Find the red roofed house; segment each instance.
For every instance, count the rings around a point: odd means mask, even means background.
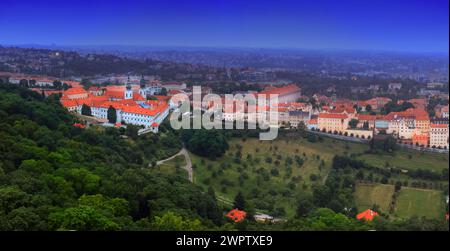
[[[357,113],[356,118],[358,121],[358,127],[362,128],[363,127],[365,122],[368,126],[368,129],[373,129],[375,126],[375,120],[378,120],[376,119],[381,118],[381,116],[364,114],[358,114]]]
[[[73,100],[74,99],[84,99],[88,98],[88,94],[90,94],[82,88],[80,87],[76,87],[78,88],[71,88],[63,92],[63,96],[64,95],[69,99]]]
[[[427,100],[425,99],[411,99],[407,101],[414,105],[415,108],[425,110],[428,104]]]
[[[72,111],[76,111],[77,109],[78,104],[75,100],[65,99],[61,98],[60,101],[63,106],[69,111],[72,112]]]
[[[320,113],[318,116],[318,129],[322,131],[331,132],[335,132],[335,131],[344,133],[345,131],[348,127],[349,118],[347,114],[343,113]]]
[[[280,87],[274,87],[270,88],[258,93],[257,95],[266,95],[266,99],[270,99],[270,95],[274,94],[278,95],[278,103],[284,103],[295,102],[300,98],[301,94],[301,90],[298,86],[294,84],[291,84],[286,86]]]
[[[225,216],[230,219],[237,223],[240,222],[244,220],[246,216],[246,213],[247,212],[236,209],[234,209],[225,215]]]
[[[428,144],[428,134],[422,134],[414,133],[412,137],[412,142],[414,145],[423,146],[427,146]]]
[[[307,112],[311,112],[312,108],[312,105],[308,103],[295,102],[291,102],[289,107],[291,111],[294,110],[299,110]]]
[[[107,89],[99,87],[93,86],[91,86],[88,90],[89,93],[95,96],[100,96],[104,94],[106,90]]]
[[[318,123],[317,118],[312,118],[308,121],[307,126],[307,128],[310,130],[316,130],[318,127]]]
[[[379,110],[383,107],[389,102],[392,101],[390,98],[382,97],[375,97],[377,98],[373,98],[366,101],[365,102],[366,105],[370,105],[373,111],[374,110]]]
[[[78,123],[74,123],[73,126],[75,127],[82,128],[82,129],[86,127],[85,125]]]
[[[412,135],[415,133],[420,134],[428,134],[430,127],[430,121],[428,113],[425,110],[413,108],[410,108],[405,111],[399,112],[392,112],[385,116],[385,118],[389,123],[387,133],[396,135],[401,139],[412,139]]]
[[[374,218],[378,216],[379,216],[378,213],[370,209],[365,210],[367,211],[362,212],[355,217],[359,220],[373,221]]]

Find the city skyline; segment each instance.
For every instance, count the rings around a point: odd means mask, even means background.
[[[7,28],[2,31],[0,44],[7,45],[36,44],[40,45],[79,46],[121,45],[130,46],[181,47],[264,48],[363,50],[410,52],[441,52],[448,53],[448,1],[397,1],[393,4],[383,0],[376,3],[364,3],[348,0],[337,3],[325,0],[317,3],[282,0],[278,5],[268,1],[226,1],[146,1],[132,0],[125,3],[112,3],[104,1],[82,2],[66,1],[62,3],[55,1],[6,1],[0,3],[1,8],[7,10],[0,18],[0,24]],[[23,18],[16,18],[20,14]]]

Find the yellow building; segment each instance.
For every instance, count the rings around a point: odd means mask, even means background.
[[[429,140],[430,138],[430,147],[443,148],[448,149],[449,145],[449,134],[448,125],[446,124],[431,124],[430,127]]]
[[[335,131],[344,133],[348,126],[349,118],[347,114],[337,113],[320,113],[318,116],[318,128],[322,131],[331,132],[335,132]]]

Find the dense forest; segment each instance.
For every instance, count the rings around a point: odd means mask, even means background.
[[[73,126],[77,119],[61,106],[57,96],[43,98],[40,94],[12,85],[0,85],[0,230],[229,230],[442,230],[448,230],[448,224],[440,221],[415,218],[395,221],[383,219],[368,223],[359,221],[339,211],[342,200],[348,199],[341,195],[349,194],[345,179],[340,179],[338,164],[324,186],[317,190],[312,197],[299,198],[297,217],[278,224],[264,224],[248,219],[236,224],[226,219],[223,214],[232,207],[219,206],[213,189],[206,191],[179,176],[152,172],[151,167],[154,162],[172,155],[182,147],[182,141],[190,144],[189,148],[203,154],[208,146],[215,151],[212,157],[221,156],[227,147],[227,138],[234,136],[250,137],[256,136],[258,132],[234,131],[224,133],[203,131],[180,133],[171,129],[167,124],[162,124],[159,133],[137,136],[137,129],[131,125],[124,129],[92,127],[84,129]],[[245,198],[239,197],[235,206],[252,213],[252,208],[245,206]],[[212,139],[221,139],[216,142]]]
[[[222,218],[214,199],[184,179],[153,174],[145,167],[155,159],[164,158],[179,150],[181,144],[178,136],[162,127],[162,134],[138,137],[130,130],[123,132],[112,128],[101,131],[95,128],[83,129],[72,126],[75,119],[60,106],[56,97],[51,97],[44,100],[39,94],[17,87],[2,85],[0,91],[0,230],[104,230],[165,229],[160,223],[165,220],[182,219],[186,229],[200,225],[219,224]],[[128,134],[128,137],[121,137],[121,133]]]

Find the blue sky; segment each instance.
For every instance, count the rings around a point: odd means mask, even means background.
[[[0,44],[113,45],[240,47],[296,48],[315,49],[357,49],[426,52],[448,52],[449,42],[448,0],[341,0],[337,1],[327,0],[291,0],[266,1],[262,0],[146,0],[109,0],[77,0],[52,1],[48,0],[23,1],[19,0],[0,0]]]

